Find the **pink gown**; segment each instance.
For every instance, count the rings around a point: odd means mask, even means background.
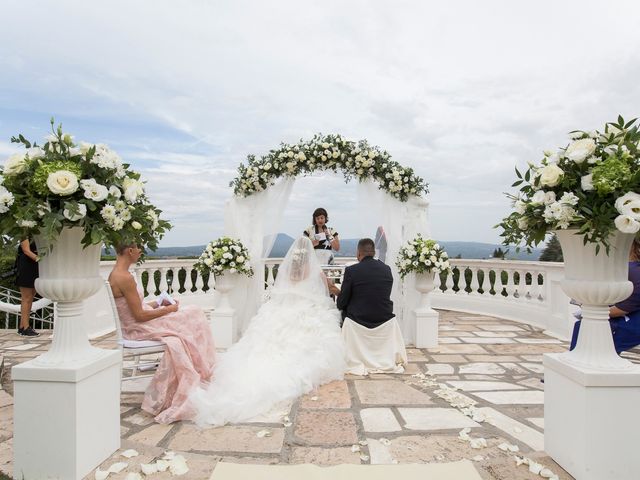
[[[158,423],[170,423],[175,421],[192,419],[195,413],[193,408],[188,402],[189,394],[197,387],[211,379],[215,361],[215,347],[209,324],[202,309],[196,306],[180,306],[178,311],[144,322],[136,321],[124,297],[115,298],[124,338],[135,340],[160,340],[166,344],[166,349],[159,366],[145,394],[142,404],[142,409],[153,415]],[[139,298],[145,311],[154,309],[143,302],[142,293]]]

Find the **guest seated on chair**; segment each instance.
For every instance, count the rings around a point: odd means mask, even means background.
[[[197,386],[210,380],[213,371],[215,356],[215,348],[209,324],[202,309],[195,306],[159,305],[155,302],[148,304],[144,303],[142,294],[138,289],[134,278],[129,271],[130,266],[138,261],[142,250],[135,244],[119,246],[116,250],[117,256],[116,264],[109,276],[109,280],[122,327],[123,337],[132,340],[160,340],[166,344],[166,349],[157,371],[145,393],[142,408],[153,415],[158,423],[169,423],[192,418],[194,413],[187,401],[189,393]]]
[[[612,332],[615,349],[618,354],[624,351],[632,349],[640,344],[640,242],[636,237],[632,244],[629,255],[629,269],[628,278],[633,284],[633,291],[628,298],[614,305],[609,308],[610,324]],[[581,321],[577,321],[574,326],[570,349],[573,350],[576,345],[579,333]]]
[[[399,326],[393,312],[393,303],[390,298],[393,283],[393,279],[390,267],[382,262],[373,258],[375,254],[375,245],[373,240],[366,238],[359,241],[357,252],[358,263],[346,268],[337,303],[338,308],[342,311],[343,322],[342,332],[345,342],[348,373],[363,375],[374,372],[390,372],[401,373],[407,361],[405,346]]]

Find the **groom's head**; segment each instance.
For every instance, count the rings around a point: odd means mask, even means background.
[[[359,240],[357,248],[357,258],[359,262],[366,257],[371,257],[375,256],[375,246],[374,241],[368,238],[364,238]]]

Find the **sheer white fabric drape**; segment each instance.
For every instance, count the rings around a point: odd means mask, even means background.
[[[413,311],[418,305],[420,296],[415,287],[415,278],[410,276],[401,281],[395,265],[398,253],[403,243],[413,238],[419,233],[426,237],[429,237],[428,212],[428,203],[423,197],[413,196],[406,202],[402,202],[380,189],[375,182],[369,180],[360,183],[358,187],[358,202],[359,216],[361,223],[361,237],[366,237],[380,239],[382,229],[386,242],[386,253],[384,257],[384,262],[391,267],[394,280],[391,298],[394,303],[394,311],[406,343],[411,343],[415,342],[415,316]],[[385,242],[378,239],[377,250],[381,250]]]
[[[242,276],[236,288],[230,293],[230,301],[236,312],[236,317],[240,333],[244,331],[248,322],[256,312],[260,304],[263,295],[265,278],[264,271],[264,260],[269,254],[277,236],[285,207],[290,197],[295,178],[286,177],[268,189],[246,197],[240,197],[234,196],[227,204],[225,210],[225,235],[240,240],[248,250],[251,258],[251,262],[255,273],[253,277],[249,278]]]

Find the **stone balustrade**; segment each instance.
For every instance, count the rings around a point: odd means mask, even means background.
[[[573,322],[572,309],[568,298],[560,288],[564,267],[562,263],[552,262],[517,261],[493,259],[487,260],[451,259],[453,274],[443,275],[436,279],[436,288],[432,296],[432,304],[434,308],[494,316],[525,323],[545,329],[546,333],[566,339],[570,334]],[[153,296],[161,290],[166,290],[188,302],[203,304],[203,298],[209,298],[215,287],[215,279],[204,276],[193,268],[194,259],[175,260],[149,259],[145,263],[134,268],[133,273],[146,296]],[[265,289],[273,286],[281,258],[265,258]],[[337,270],[356,261],[354,257],[337,257],[336,262]],[[105,261],[101,263],[101,273],[106,278],[114,262]]]

